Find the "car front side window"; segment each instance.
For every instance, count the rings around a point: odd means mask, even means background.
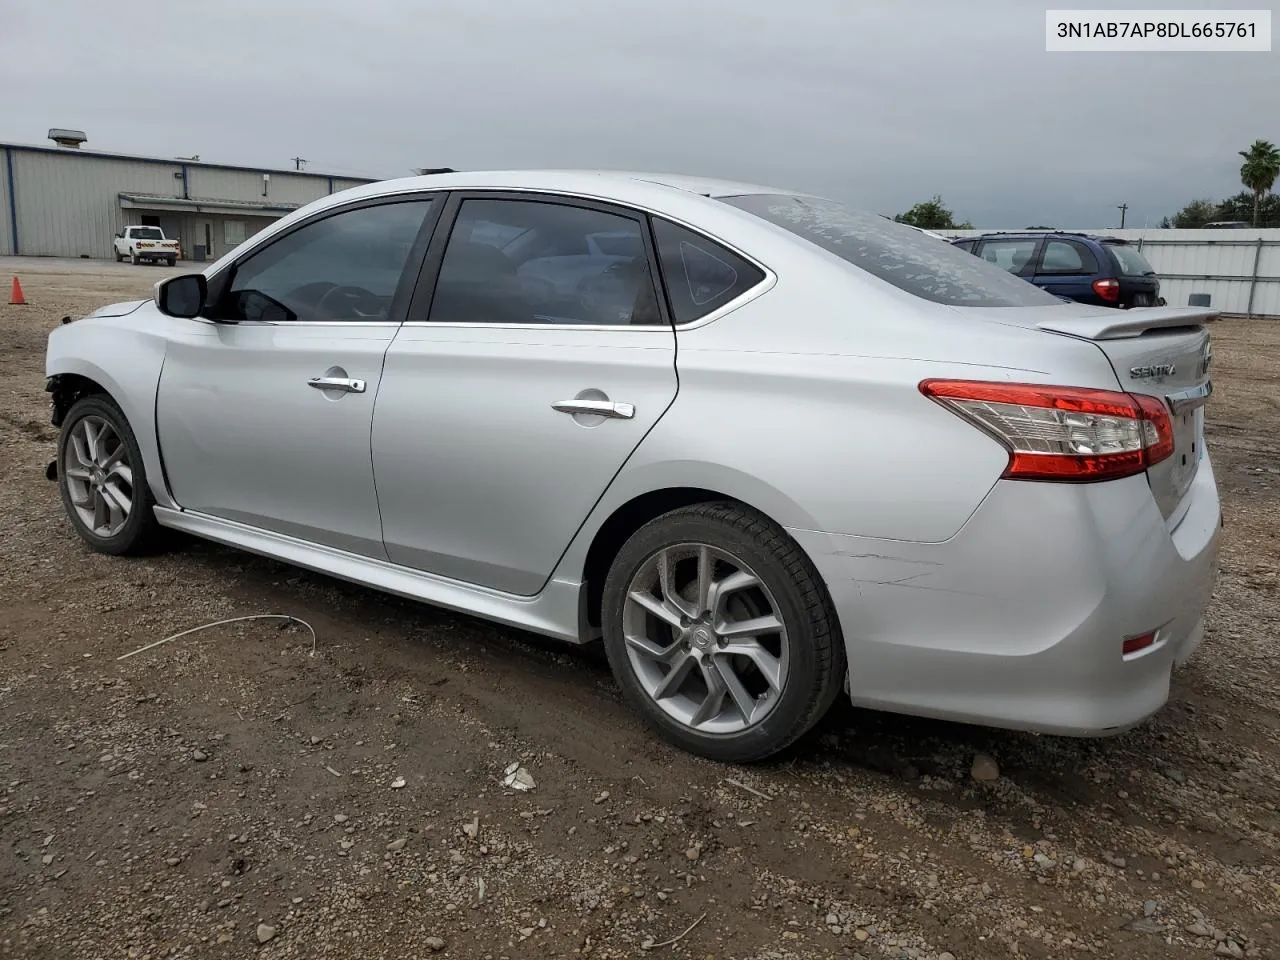
[[[358,208],[317,219],[272,242],[237,265],[217,311],[217,318],[235,322],[382,322],[390,319],[393,298],[434,200],[427,198]]]

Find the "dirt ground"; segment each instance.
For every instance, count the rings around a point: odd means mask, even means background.
[[[93,555],[75,538],[43,469],[55,446],[42,379],[45,336],[62,315],[146,293],[166,269],[103,263],[0,261],[0,280],[19,271],[30,305],[0,307],[0,650],[0,956],[49,958],[448,957],[909,958],[1280,956],[1280,695],[1276,687],[1280,518],[1280,323],[1225,321],[1214,324],[1216,377],[1209,436],[1227,513],[1223,568],[1203,648],[1177,677],[1171,704],[1143,728],[1117,738],[1083,742],[921,721],[838,706],[818,731],[779,761],[744,769],[712,765],[661,744],[625,708],[599,651],[564,647],[213,545],[187,541],[168,555],[129,561]],[[315,626],[316,653],[305,630],[262,620],[204,631],[120,662],[118,655],[206,621],[260,613],[292,614]],[[532,794],[502,788],[503,768],[519,760],[537,782]],[[1000,779],[978,784],[969,774],[978,751],[998,760]]]

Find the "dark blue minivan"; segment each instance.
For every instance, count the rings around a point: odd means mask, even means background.
[[[1136,246],[1118,238],[1066,232],[1001,232],[953,240],[956,246],[1009,271],[1056,295],[1082,303],[1121,308],[1142,307],[1162,305],[1159,280],[1154,270]]]

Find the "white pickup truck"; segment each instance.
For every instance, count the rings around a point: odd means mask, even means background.
[[[167,239],[161,229],[155,226],[129,226],[117,233],[113,241],[114,256],[117,262],[129,259],[131,263],[136,264],[143,262],[163,262],[170,266],[174,266],[180,253],[179,241]]]

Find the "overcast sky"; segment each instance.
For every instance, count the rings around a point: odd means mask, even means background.
[[[398,177],[413,168],[607,167],[718,176],[807,190],[891,214],[939,192],[958,217],[991,227],[1116,225],[1118,203],[1129,203],[1128,226],[1153,225],[1191,199],[1239,192],[1237,151],[1259,138],[1280,142],[1280,53],[1052,54],[1044,52],[1044,4],[1019,0],[901,0],[871,4],[845,0],[295,0],[215,0],[142,4],[78,0],[0,0],[0,140],[41,143],[52,125],[85,130],[89,148],[280,166],[301,155],[312,170]],[[1198,8],[1265,7],[1271,2],[1174,4]],[[1130,4],[1093,0],[1092,8],[1124,8]]]

